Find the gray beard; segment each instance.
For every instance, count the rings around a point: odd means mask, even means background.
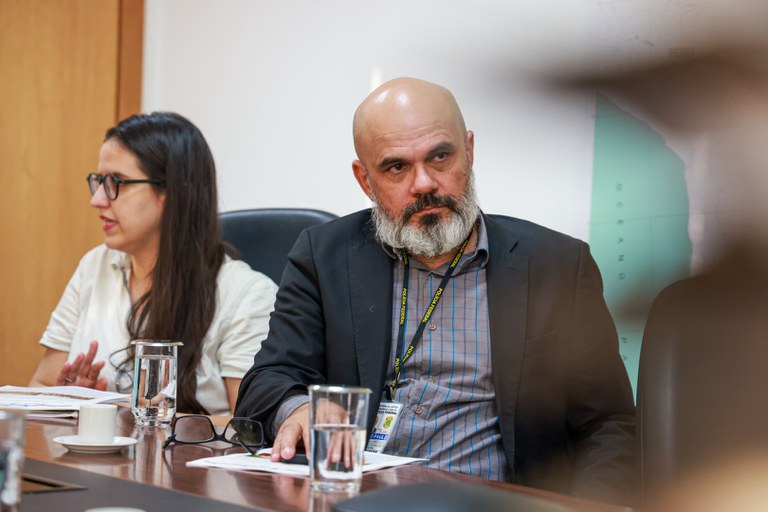
[[[425,196],[405,209],[399,220],[394,215],[382,207],[377,197],[373,195],[372,217],[377,240],[382,243],[416,257],[431,259],[446,254],[461,244],[470,234],[478,218],[480,211],[474,184],[474,175],[470,174],[467,186],[461,198],[457,202],[449,197]],[[429,206],[439,205],[449,206],[451,212],[447,220],[443,220],[436,215],[428,215],[421,219],[419,225],[407,224],[408,219],[414,213]]]

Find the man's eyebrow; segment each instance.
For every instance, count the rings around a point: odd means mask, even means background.
[[[447,141],[446,142],[442,142],[433,147],[427,154],[427,158],[430,159],[440,153],[446,152],[449,153],[454,153],[456,150],[455,144],[451,142]],[[390,167],[395,164],[404,163],[406,160],[400,157],[384,157],[378,164],[378,169],[385,169]]]
[[[393,165],[404,162],[404,159],[397,157],[384,157],[378,164],[378,169],[385,169]]]
[[[428,154],[429,158],[433,157],[440,153],[446,152],[451,153],[455,152],[455,145],[451,142],[443,142],[432,148]]]

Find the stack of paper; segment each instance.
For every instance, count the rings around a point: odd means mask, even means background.
[[[39,387],[35,388],[5,385],[0,387],[0,409],[16,409],[26,411],[27,418],[76,417],[81,404],[104,403],[129,399],[131,395],[101,391],[75,386]]]
[[[309,467],[305,465],[291,464],[283,462],[274,462],[270,461],[271,448],[258,450],[257,455],[252,456],[247,453],[242,453],[199,459],[187,462],[187,466],[192,467],[220,468],[232,470],[244,470],[259,471],[298,476],[309,476]],[[403,457],[365,452],[364,459],[363,472],[427,461],[425,459]]]

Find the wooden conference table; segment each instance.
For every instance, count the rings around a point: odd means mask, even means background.
[[[27,420],[25,448],[26,462],[25,473],[34,474],[42,469],[58,470],[58,475],[103,475],[100,483],[90,485],[104,489],[104,482],[131,483],[131,493],[145,494],[155,492],[198,501],[209,500],[203,509],[224,510],[231,505],[266,511],[330,511],[332,504],[348,497],[310,492],[308,478],[252,472],[229,471],[221,469],[188,468],[186,461],[235,452],[227,444],[187,445],[174,444],[164,451],[161,445],[170,431],[162,429],[140,429],[135,426],[130,410],[120,407],[116,434],[136,438],[138,442],[119,453],[94,455],[72,453],[52,439],[59,436],[76,434],[76,420]],[[425,482],[460,482],[534,496],[579,512],[619,512],[627,509],[515,485],[489,481],[427,468],[419,464],[364,473],[361,492],[384,487]],[[49,501],[45,507],[37,500],[39,495],[24,495],[21,505],[24,512],[46,509],[54,498],[63,502],[64,497],[91,491],[87,484],[86,489],[45,493]],[[80,494],[84,498],[78,510],[87,510],[87,494]],[[170,508],[157,506],[157,510]]]

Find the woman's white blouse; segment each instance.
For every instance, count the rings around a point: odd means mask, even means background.
[[[115,365],[124,359],[125,352],[114,353],[127,347],[130,340],[126,324],[130,308],[130,297],[128,287],[130,272],[130,260],[128,255],[101,245],[88,252],[81,260],[52,315],[40,342],[44,346],[69,353],[68,361],[72,361],[80,352],[86,352],[92,339],[100,343],[95,361],[107,361],[100,375],[108,380],[108,390],[116,390],[116,377],[123,383],[125,378],[117,375]],[[263,274],[252,270],[246,263],[226,258],[217,276],[217,305],[214,317],[203,342],[203,353],[197,369],[197,399],[212,414],[229,414],[229,404],[223,377],[241,378],[252,365],[254,356],[267,336],[269,316],[273,309],[277,287],[273,281]]]

